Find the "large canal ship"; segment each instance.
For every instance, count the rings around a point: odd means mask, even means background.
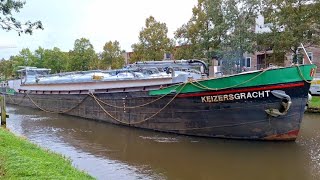
[[[295,140],[298,135],[306,104],[311,81],[316,69],[316,65],[294,65],[290,67],[271,68],[215,78],[207,78],[207,66],[200,60],[181,60],[179,61],[157,61],[136,63],[119,70],[76,72],[48,75],[49,69],[26,67],[20,70],[21,79],[9,82],[9,86],[17,91],[16,94],[7,98],[8,103],[37,108],[49,113],[57,113],[66,114],[101,121],[134,127],[187,135],[226,138],[262,140]]]

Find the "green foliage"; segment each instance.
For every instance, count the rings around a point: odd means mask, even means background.
[[[146,59],[144,54],[145,50],[143,46],[139,43],[135,43],[137,44],[133,44],[132,47],[134,53],[132,55],[130,59],[130,63],[133,63],[139,61],[144,60]]]
[[[23,139],[15,136],[13,134],[2,128],[0,128],[0,155],[1,153],[0,162],[0,179],[93,179],[91,176],[72,167],[71,162],[60,155],[42,149],[35,145],[30,143]]]
[[[5,80],[10,79],[13,75],[14,77],[14,66],[13,61],[5,60],[1,60],[0,63],[0,80]]]
[[[198,0],[198,4],[192,9],[193,14],[190,20],[175,31],[175,37],[182,48],[177,49],[177,52],[175,52],[175,57],[187,59],[192,58],[209,58],[210,51],[218,48],[223,39],[223,37],[226,33],[227,29],[227,24],[225,23],[223,15],[222,0]]]
[[[221,49],[231,50],[240,53],[238,57],[242,58],[244,52],[252,53],[255,49],[256,36],[253,28],[256,23],[256,18],[259,12],[260,1],[256,0],[227,0],[224,5],[223,5],[225,9],[224,20],[227,25],[227,32],[224,36],[224,41],[221,43],[222,45]]]
[[[19,12],[21,8],[25,5],[25,1],[7,0],[1,0],[0,3],[0,27],[5,30],[8,31],[13,30],[17,31],[20,36],[21,33],[32,34],[33,30],[36,29],[43,29],[43,27],[41,21],[31,22],[32,21],[27,21],[23,23],[22,23],[15,18],[11,15],[15,12]]]
[[[256,36],[252,27],[254,27],[256,22],[255,21],[260,8],[260,1],[256,0],[198,0],[198,4],[193,9],[193,14],[192,18],[175,32],[175,37],[177,38],[179,45],[183,48],[178,48],[175,52],[175,58],[182,58],[186,59],[193,58],[200,58],[211,59],[217,56],[224,61],[224,66],[230,69],[234,67],[236,63],[239,63],[245,52],[253,52],[255,49]]]
[[[212,58],[213,52],[221,52],[219,58],[224,60],[225,63],[230,65],[230,68],[239,63],[245,53],[251,53],[255,51],[262,51],[273,50],[273,54],[268,58],[268,62],[282,65],[284,60],[284,54],[290,50],[295,54],[301,42],[307,46],[320,45],[320,12],[319,14],[320,5],[319,0],[295,0],[291,1],[277,0],[198,0],[198,4],[192,9],[193,15],[189,21],[175,31],[175,37],[180,47],[176,48],[175,55],[176,59],[185,58],[183,59],[196,58]],[[259,14],[263,14],[267,23],[270,25],[271,32],[259,34],[254,33],[254,28],[256,24],[256,19]]]
[[[111,40],[104,45],[102,55],[102,68],[106,68],[105,69],[110,67],[112,69],[116,69],[121,68],[124,66],[125,62],[124,63],[124,58],[122,55],[122,53],[119,42],[117,41],[112,42]]]
[[[6,78],[15,76],[16,72],[19,68],[19,66],[30,66],[37,67],[41,68],[42,67],[51,69],[51,72],[54,73],[62,72],[67,70],[67,62],[69,62],[69,57],[68,53],[63,52],[58,48],[56,47],[51,50],[49,49],[45,49],[41,47],[39,47],[33,54],[28,48],[24,49],[21,50],[18,55],[14,56],[11,56],[9,60],[6,60],[0,61],[0,75],[5,76]]]
[[[180,45],[182,46],[177,46],[174,51],[174,58],[177,59],[191,59],[195,58],[194,55],[195,54],[197,54],[194,51],[193,46],[189,45]]]
[[[74,50],[69,52],[70,60],[68,64],[68,70],[71,71],[85,71],[90,69],[94,69],[94,66],[91,66],[96,63],[94,63],[98,58],[97,54],[96,54],[94,49],[93,46],[88,39],[82,38],[81,39],[77,39],[74,44]]]
[[[218,51],[222,52],[223,70],[225,74],[230,73],[237,73],[241,72],[242,68],[246,64],[243,64],[244,60],[244,53],[253,53],[256,49],[256,35],[254,29],[256,23],[256,19],[258,15],[260,7],[260,1],[256,0],[228,0],[223,3],[221,8],[224,8],[223,15],[227,30],[223,36],[223,40],[218,48]]]
[[[101,61],[98,56],[95,52],[92,45],[88,39],[83,38],[75,40],[75,46],[73,51],[67,52],[62,52],[59,48],[55,47],[52,49],[45,49],[41,47],[32,52],[27,48],[22,49],[17,56],[11,56],[9,60],[4,60],[0,61],[0,78],[7,79],[15,76],[19,66],[31,66],[41,68],[47,68],[51,69],[51,73],[56,73],[70,71],[83,71],[91,69],[97,69],[101,66]],[[123,65],[123,59],[117,56],[118,60],[113,63],[113,67],[119,67]],[[116,44],[120,49],[118,41]]]
[[[30,66],[39,67],[43,67],[43,65],[45,57],[45,49],[41,47],[40,47],[36,50],[35,50],[34,54],[34,58],[31,60],[33,60],[30,65]]]
[[[259,45],[263,47],[269,47],[275,51],[284,53],[290,51],[290,49],[292,53],[297,53],[297,50],[301,42],[306,46],[312,46],[320,44],[320,18],[319,14],[320,2],[319,0],[293,0],[289,1],[283,0],[263,0],[263,7],[262,11],[267,20],[270,24],[270,28],[272,32],[268,34],[270,39],[273,41],[264,43],[261,40]]]
[[[320,108],[320,96],[312,96],[312,99],[310,104],[309,105],[310,108]]]
[[[62,52],[59,48],[55,47],[52,50],[48,49],[45,50],[44,53],[43,67],[51,69],[51,73],[59,73],[67,70],[67,62],[69,62],[69,54],[65,52]]]
[[[145,28],[144,28],[140,31],[139,38],[139,42],[135,44],[132,45],[133,50],[136,55],[132,57],[133,62],[134,61],[143,60],[159,60],[163,59],[164,54],[172,51],[174,44],[173,40],[172,40],[167,37],[168,29],[165,23],[161,23],[156,21],[154,17],[150,16],[150,17],[146,19]]]
[[[36,62],[36,58],[34,54],[27,48],[25,48],[21,50],[17,56],[14,56],[9,59],[14,61],[14,64],[17,69],[18,67],[19,66],[31,66],[35,64]]]

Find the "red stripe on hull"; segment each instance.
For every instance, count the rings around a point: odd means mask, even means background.
[[[302,82],[298,83],[290,84],[274,85],[261,87],[248,88],[244,88],[232,90],[228,90],[216,91],[196,93],[188,94],[183,94],[176,96],[180,98],[191,97],[195,97],[211,95],[231,94],[233,93],[246,92],[256,91],[267,90],[281,89],[288,88],[304,86],[304,83]]]

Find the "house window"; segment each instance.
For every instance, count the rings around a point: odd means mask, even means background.
[[[307,53],[310,60],[311,61],[313,61],[313,53],[311,52],[309,52]]]
[[[165,53],[165,59],[171,59],[171,53]]]
[[[303,64],[304,60],[303,59],[303,55],[301,54],[295,54],[297,55],[293,54],[292,53],[291,58],[292,62],[295,64]]]
[[[251,67],[251,57],[246,57],[246,67],[249,68]]]
[[[304,64],[305,61],[304,54],[297,54],[296,56],[296,60],[294,54],[292,54],[291,57],[292,62],[296,64]],[[307,54],[311,62],[313,59],[313,53],[311,52],[307,52]]]
[[[251,57],[247,57],[241,60],[241,65],[240,63],[241,67],[251,68]]]

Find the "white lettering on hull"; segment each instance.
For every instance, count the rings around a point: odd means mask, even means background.
[[[270,90],[266,90],[264,91],[259,91],[244,93],[226,94],[222,95],[210,96],[202,96],[201,99],[202,103],[211,103],[220,102],[229,101],[247,99],[251,99],[262,98],[269,97]]]

